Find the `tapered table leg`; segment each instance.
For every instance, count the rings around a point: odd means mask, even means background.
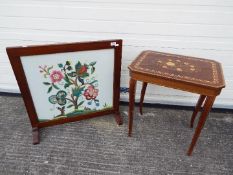
[[[188,156],[191,156],[193,149],[196,144],[198,138],[201,132],[202,128],[203,128],[208,115],[211,109],[215,99],[215,97],[207,96],[204,106],[203,112],[202,113],[199,119],[198,125],[197,126],[195,130],[194,137],[193,135],[192,141],[189,147],[189,149],[187,153]]]
[[[39,142],[39,128],[37,127],[36,127],[32,128],[32,130],[33,142],[34,146],[35,144],[39,144],[40,140]]]
[[[142,88],[141,91],[140,102],[139,107],[140,113],[142,116],[142,110],[144,98],[147,85],[147,82],[143,82]]]
[[[121,117],[119,112],[116,112],[115,115],[115,121],[116,121],[118,125],[122,125],[123,123],[122,117]]]
[[[133,118],[134,105],[135,101],[135,96],[136,84],[136,80],[135,80],[131,78],[130,77],[129,90],[129,110],[128,114],[129,118],[128,135],[130,137],[132,132]]]
[[[205,100],[206,96],[204,95],[200,95],[200,96],[197,103],[191,118],[190,125],[191,128],[193,128],[194,121],[198,112],[200,111],[202,105],[204,100]]]

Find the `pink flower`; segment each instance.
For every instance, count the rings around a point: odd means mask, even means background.
[[[87,100],[94,99],[98,96],[98,92],[99,90],[98,89],[94,89],[94,87],[92,86],[90,86],[85,90],[84,95],[85,96]]]
[[[61,71],[57,71],[56,70],[52,71],[52,73],[50,75],[50,76],[52,83],[59,82],[64,78],[64,77]]]

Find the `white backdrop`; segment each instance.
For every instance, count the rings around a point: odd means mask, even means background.
[[[127,67],[134,58],[143,50],[149,49],[158,51],[174,53],[213,59],[222,63],[226,80],[226,87],[216,101],[215,106],[218,107],[233,108],[233,61],[232,57],[233,53],[233,1],[229,0],[156,0],[65,0],[61,1],[53,0],[1,0],[0,5],[0,91],[15,92],[19,92],[14,76],[5,51],[5,47],[9,46],[77,41],[96,40],[119,38],[124,40],[123,51],[121,86],[128,87],[128,71]],[[196,95],[175,90],[164,88],[157,86],[149,86],[146,94],[145,101],[155,103],[189,105],[193,105],[197,99]],[[128,94],[121,94],[121,100],[128,100]]]
[[[59,90],[53,89],[51,93],[47,93],[48,87],[43,84],[43,82],[51,82],[50,77],[46,78],[38,71],[40,71],[39,66],[53,66],[53,70],[61,70],[56,64],[63,63],[70,60],[72,67],[79,61],[83,64],[88,64],[92,62],[96,62],[95,66],[95,70],[94,74],[87,78],[90,83],[92,77],[99,82],[97,84],[98,94],[97,98],[100,105],[97,108],[92,102],[92,105],[88,105],[84,97],[81,97],[84,102],[85,100],[84,106],[87,106],[91,108],[96,107],[96,109],[99,110],[103,109],[103,105],[107,104],[112,107],[113,105],[113,89],[114,53],[114,49],[105,49],[101,50],[87,51],[51,54],[32,56],[27,56],[21,57],[21,60],[31,93],[33,101],[35,105],[36,111],[39,119],[51,119],[59,114],[59,111],[55,109],[55,105],[52,105],[47,98]],[[73,108],[66,108],[66,113],[73,111]],[[60,86],[61,90],[65,90],[67,93],[67,89],[64,89],[64,84]]]

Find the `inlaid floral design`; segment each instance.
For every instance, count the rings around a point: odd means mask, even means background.
[[[189,71],[194,72],[192,71],[196,71],[195,66],[187,62],[183,62],[178,59],[176,60],[169,59],[167,60],[157,60],[157,64],[159,64],[162,68],[167,69],[176,70],[178,72]]]

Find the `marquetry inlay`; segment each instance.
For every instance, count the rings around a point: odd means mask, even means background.
[[[153,75],[166,77],[179,80],[184,80],[201,84],[208,85],[215,85],[221,83],[223,83],[221,78],[220,78],[218,73],[221,69],[219,63],[212,60],[196,58],[189,57],[163,53],[152,51],[145,51],[129,66],[131,70],[139,72]]]

